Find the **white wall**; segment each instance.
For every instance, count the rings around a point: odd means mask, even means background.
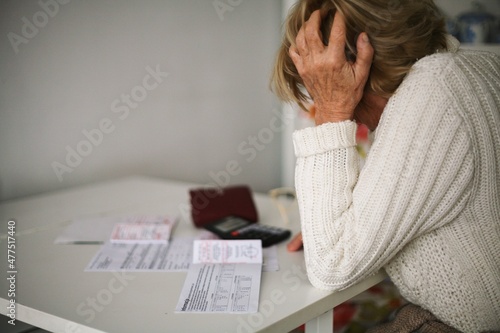
[[[220,184],[225,182],[226,167],[230,167],[229,183],[246,183],[259,192],[281,185],[279,118],[272,110],[280,107],[268,89],[268,79],[275,52],[279,44],[281,11],[280,1],[258,0],[217,0],[220,7],[216,8],[213,0],[185,0],[99,1],[60,0],[56,8],[54,0],[27,1],[5,0],[0,2],[0,201],[61,188],[134,174],[143,174],[206,184],[214,181],[211,175],[218,174]],[[161,72],[155,81],[150,71]],[[80,157],[68,156],[73,149]],[[93,132],[92,141],[84,134]]]

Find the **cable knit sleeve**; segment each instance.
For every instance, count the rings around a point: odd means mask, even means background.
[[[402,249],[415,238],[446,224],[460,213],[471,193],[473,170],[473,155],[467,132],[467,127],[457,111],[459,107],[445,83],[437,79],[435,73],[427,74],[414,73],[407,77],[396,93],[388,102],[377,130],[374,143],[361,174],[358,170],[358,157],[355,147],[355,134],[357,125],[353,122],[329,123],[295,132],[293,137],[296,156],[296,187],[300,212],[307,272],[312,285],[322,289],[335,290],[346,288],[382,268]]]

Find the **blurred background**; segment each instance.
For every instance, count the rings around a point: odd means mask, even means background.
[[[456,37],[467,47],[472,46],[498,52],[498,45],[500,42],[500,0],[435,0],[436,4],[441,8],[446,18],[448,31]]]
[[[110,1],[48,0],[30,1],[6,0],[0,3],[0,201],[46,191],[136,174],[147,175],[204,184],[249,183],[254,190],[265,191],[280,184],[280,162],[281,138],[278,115],[279,104],[268,88],[271,67],[280,38],[281,2],[265,0],[178,0]]]
[[[293,0],[146,0],[140,1],[2,0],[0,8],[0,201],[73,186],[138,174],[199,183],[220,185],[246,183],[256,191],[264,192],[275,187],[293,185],[294,159],[291,144],[291,131],[308,123],[301,117],[289,121],[286,115],[298,115],[298,110],[281,106],[268,87],[270,72],[280,40],[282,18]],[[474,20],[466,22],[476,31],[476,48],[485,47],[497,52],[500,39],[500,0],[437,0],[456,34],[465,23],[458,18],[462,13],[483,11],[493,15],[476,24]],[[481,33],[489,38],[478,42]]]

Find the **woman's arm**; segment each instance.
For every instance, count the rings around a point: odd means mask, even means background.
[[[423,73],[412,73],[403,83],[386,107],[367,161],[358,180],[358,158],[355,147],[356,124],[350,121],[331,123],[298,131],[294,135],[294,142],[297,159],[296,172],[296,187],[301,219],[306,265],[310,282],[318,288],[334,290],[346,288],[380,269],[399,251],[414,238],[445,224],[454,218],[465,204],[470,193],[473,170],[473,156],[464,123],[455,111],[457,107],[438,75]]]

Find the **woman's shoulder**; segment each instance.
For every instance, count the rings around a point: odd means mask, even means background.
[[[437,53],[418,60],[412,67],[389,101],[399,102],[407,105],[409,99],[419,101],[426,100],[436,94],[443,94],[439,91],[446,89],[446,84],[448,73],[454,71],[449,69],[455,66],[457,53]]]
[[[498,86],[500,81],[500,56],[490,52],[485,51],[463,50],[461,49],[455,52],[438,52],[420,59],[414,64],[393,96],[395,98],[406,98],[408,94],[418,94],[422,98],[426,99],[434,94],[453,96],[473,93],[471,83],[479,81],[483,81],[489,85]]]
[[[403,122],[414,123],[423,118],[434,119],[440,119],[443,114],[449,114],[462,119],[468,119],[487,112],[491,113],[499,108],[498,101],[500,97],[500,56],[489,52],[466,50],[459,50],[455,52],[444,52],[431,55],[417,61],[389,101],[381,118],[392,119],[395,125]],[[480,96],[491,96],[496,98],[484,98]]]
[[[450,76],[455,75],[460,72],[467,72],[473,75],[485,70],[489,71],[493,70],[494,74],[499,75],[500,71],[500,56],[492,52],[466,49],[459,49],[454,52],[438,52],[418,60],[412,67],[408,74],[408,78],[412,77],[417,78],[426,78],[446,79]]]
[[[454,95],[461,94],[449,83],[454,80],[448,73],[453,73],[459,53],[444,52],[434,54],[421,59],[416,62],[388,102],[381,117],[386,121],[381,121],[382,124],[391,123],[398,124],[407,122],[410,124],[418,122],[418,119],[425,118],[434,118],[438,119],[442,113],[449,109],[456,99]]]

